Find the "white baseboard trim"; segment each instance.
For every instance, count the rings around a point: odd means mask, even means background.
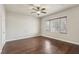
[[[74,44],[79,45],[79,43],[77,42],[72,41],[68,40],[65,40],[57,38],[51,37],[52,36],[40,35],[42,36],[55,39],[62,41],[67,42]],[[36,34],[35,36],[23,37],[22,38],[14,39],[6,40],[7,43],[9,41],[20,40],[24,38],[27,38],[36,37]],[[37,36],[39,36],[38,34]]]
[[[29,38],[38,36],[40,35],[34,35],[34,36],[22,37],[14,39],[11,39],[5,41],[7,42],[16,40],[20,40],[25,38]]]
[[[1,53],[3,48],[6,42],[3,42],[1,47],[0,50],[0,55]]]
[[[0,55],[2,51],[2,50],[1,48],[0,51]]]
[[[58,40],[70,43],[74,44],[79,45],[79,43],[77,42],[65,40],[61,39],[63,40],[58,39],[60,38],[55,38],[50,36],[42,35],[42,36],[55,39]]]

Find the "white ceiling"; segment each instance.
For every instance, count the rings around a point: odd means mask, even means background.
[[[74,4],[41,4],[41,7],[45,7],[46,9],[47,14],[46,12],[46,14],[42,14],[39,16],[38,16],[35,14],[31,14],[33,5],[31,4],[7,4],[6,6],[5,4],[6,10],[7,11],[12,12],[21,13],[34,16],[37,17],[41,17],[51,14],[64,10],[75,6],[78,6]]]

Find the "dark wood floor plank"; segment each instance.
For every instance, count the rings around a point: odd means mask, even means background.
[[[79,45],[77,45],[65,42],[54,39],[49,38],[41,36],[37,36],[39,37],[35,37],[26,39],[17,40],[9,42],[6,43],[3,48],[2,53],[3,54],[75,54],[73,53],[78,54],[79,52]]]

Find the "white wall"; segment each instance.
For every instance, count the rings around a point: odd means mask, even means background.
[[[2,44],[2,24],[1,13],[1,8],[0,9],[0,50],[1,52]],[[1,5],[0,6],[1,7]]]
[[[41,35],[53,38],[60,40],[61,40],[73,43],[78,44],[79,44],[79,7],[74,7],[76,8],[69,9],[55,14],[47,16],[41,19],[41,23],[42,21],[41,26]],[[63,17],[61,16],[67,16],[67,34],[56,33],[52,32],[53,33],[49,32],[46,32],[45,29],[45,21],[51,19],[59,17]]]
[[[1,52],[3,47],[5,43],[5,12],[4,5],[0,5],[0,54]]]
[[[6,34],[7,40],[8,41],[10,41],[20,39],[31,37],[38,36],[39,34],[39,19],[34,17],[22,14],[10,12],[7,12],[6,21],[6,30],[7,28],[6,32],[7,36]]]

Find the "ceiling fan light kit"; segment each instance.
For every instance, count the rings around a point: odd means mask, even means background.
[[[33,9],[32,7],[33,12],[31,13],[34,13],[38,15],[39,16],[41,14],[46,14],[46,8],[40,6],[36,6],[34,5]]]

